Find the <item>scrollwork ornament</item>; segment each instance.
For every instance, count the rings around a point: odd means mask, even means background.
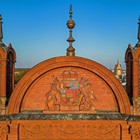
[[[87,128],[88,132],[88,137],[93,138],[99,138],[103,140],[106,139],[111,140],[109,139],[113,139],[115,140],[119,138],[120,134],[120,126],[118,125],[88,125],[88,130]]]
[[[43,138],[47,136],[49,137],[53,136],[51,135],[52,131],[52,126],[50,125],[40,125],[36,124],[34,125],[21,125],[20,129],[21,131],[21,137],[24,138],[34,138],[39,137]]]

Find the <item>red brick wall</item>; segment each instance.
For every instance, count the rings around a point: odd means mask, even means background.
[[[6,96],[6,55],[4,50],[2,50],[4,49],[0,47],[0,84],[1,82],[0,87],[0,96]]]
[[[5,109],[6,95],[6,54],[3,48],[1,46],[0,48],[0,114],[5,114]]]
[[[133,56],[134,54],[133,67],[133,91],[134,97],[140,96],[139,95],[139,81],[140,83],[139,78],[139,61],[140,49],[139,47],[136,51],[135,49]]]

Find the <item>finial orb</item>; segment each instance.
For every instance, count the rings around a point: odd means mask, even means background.
[[[67,21],[67,26],[69,29],[73,29],[75,25],[75,22],[71,19]]]

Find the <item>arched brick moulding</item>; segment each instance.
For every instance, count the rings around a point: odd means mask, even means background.
[[[6,49],[7,51],[7,73],[6,78],[7,82],[6,80],[6,87],[7,85],[6,90],[7,90],[6,92],[7,100],[13,91],[14,89],[14,73],[15,67],[16,57],[16,53],[14,49],[12,48],[12,44],[10,43]]]
[[[125,53],[125,61],[129,60],[128,59],[128,56],[130,52],[132,55],[133,58],[133,49],[131,45],[129,44],[127,49]]]
[[[133,53],[133,49],[131,44],[129,44],[127,49],[125,53],[125,57],[126,69],[126,91],[130,99],[132,105],[133,103],[133,99],[134,95],[133,90],[133,80],[134,82],[133,78],[134,80],[133,75],[133,56],[134,58]]]
[[[103,79],[109,86],[113,92],[116,99],[117,105],[118,103],[119,112],[123,114],[131,114],[131,112],[129,100],[125,91],[120,83],[116,78],[108,69],[94,61],[87,59],[79,57],[75,57],[61,56],[63,57],[58,57],[49,59],[40,63],[31,69],[20,81],[17,85],[11,96],[10,101],[8,107],[8,114],[12,114],[19,113],[22,102],[27,90],[29,89],[33,82],[37,79],[42,75],[47,72],[52,70],[55,69],[63,67],[78,67],[94,73]]]

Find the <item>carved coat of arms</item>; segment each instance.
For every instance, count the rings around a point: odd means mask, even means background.
[[[53,76],[52,79],[50,86],[50,90],[46,93],[46,101],[45,106],[46,104],[45,110],[48,111],[94,111],[94,104],[93,104],[95,97],[94,99],[93,89],[91,84],[88,79],[84,78],[85,77],[80,77],[78,72],[73,70],[71,70],[67,69],[69,70],[65,70],[61,73],[61,77],[58,79],[57,77]]]

